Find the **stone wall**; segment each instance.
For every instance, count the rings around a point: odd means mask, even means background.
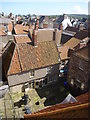
[[[34,82],[43,78],[49,78],[47,77],[51,78],[52,76],[52,80],[53,79],[57,78],[58,80],[59,72],[59,65],[57,64],[58,65],[53,65],[51,70],[50,73],[47,73],[47,67],[45,68],[40,69],[36,70],[35,71],[35,75],[34,76],[30,78],[29,72],[30,72],[30,71],[22,73],[14,75],[12,75],[8,76],[8,82],[10,89],[11,92],[17,92],[15,91],[21,92],[22,90],[23,85],[26,83],[31,83],[31,81],[35,81]]]

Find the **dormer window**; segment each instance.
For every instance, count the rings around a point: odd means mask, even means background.
[[[34,77],[35,73],[34,69],[33,71],[32,69],[29,73],[30,78]]]

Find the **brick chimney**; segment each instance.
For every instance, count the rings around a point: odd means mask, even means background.
[[[33,44],[36,48],[37,46],[37,30],[34,30],[33,33],[33,37],[32,35],[33,39]]]
[[[54,29],[53,35],[53,39],[56,43],[57,46],[60,46],[61,39],[62,31],[57,29]]]
[[[39,26],[39,19],[37,19],[35,25],[35,30],[38,30]]]

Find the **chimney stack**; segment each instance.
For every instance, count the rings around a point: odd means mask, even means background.
[[[36,48],[37,46],[37,30],[34,30],[33,33],[33,43]]]
[[[37,19],[35,25],[35,30],[38,30],[39,26],[39,19]]]
[[[62,31],[57,29],[55,29],[53,33],[53,39],[56,43],[57,47],[60,46],[61,40]]]

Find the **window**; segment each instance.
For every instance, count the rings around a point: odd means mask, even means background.
[[[84,90],[85,86],[82,82],[81,87],[81,89]]]
[[[33,70],[32,69],[29,73],[30,78],[33,77],[34,77],[35,71]]]
[[[71,85],[74,85],[74,79],[71,79]]]
[[[50,66],[51,67],[47,67],[47,74],[51,73],[51,71],[52,67]]]
[[[29,84],[27,82],[25,85],[25,89],[28,88],[29,88]]]
[[[79,69],[83,71],[83,64],[81,60],[80,59],[79,65]]]
[[[80,88],[81,87],[81,83],[77,78],[75,82],[76,85],[78,85],[76,86]]]
[[[36,85],[39,85],[39,82],[36,82]]]

